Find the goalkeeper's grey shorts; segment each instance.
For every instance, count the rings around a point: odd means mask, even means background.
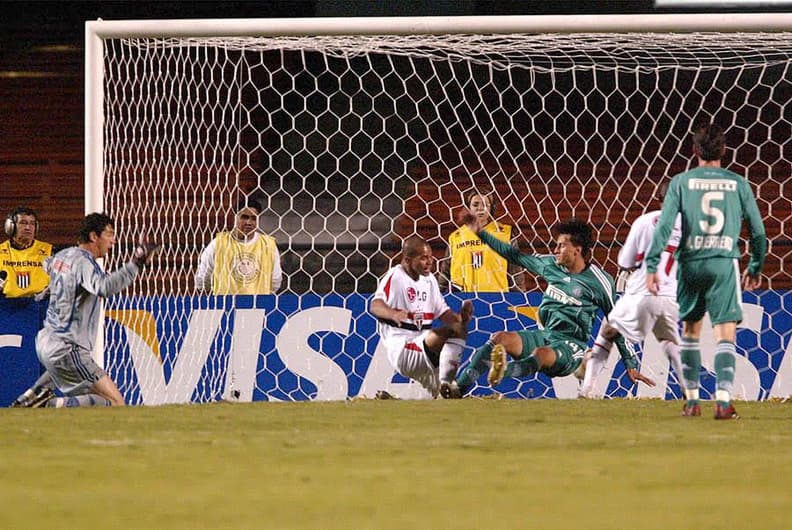
[[[107,374],[93,359],[89,351],[74,344],[66,343],[61,341],[51,340],[37,336],[36,345],[39,359],[46,369],[59,389],[64,395],[72,396],[90,393],[92,385]]]

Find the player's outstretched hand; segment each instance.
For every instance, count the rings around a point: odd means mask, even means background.
[[[742,284],[743,290],[753,290],[758,288],[761,284],[761,276],[757,275],[753,276],[749,274],[747,270],[744,270],[742,276]]]
[[[150,263],[152,258],[161,247],[160,245],[153,243],[149,243],[147,236],[142,236],[139,243],[135,248],[132,260],[141,269],[146,265]]]
[[[455,221],[458,226],[467,225],[474,225],[476,220],[476,216],[467,208],[463,207],[456,212],[455,217]]]
[[[627,373],[632,383],[642,382],[651,387],[656,386],[656,383],[651,379],[647,377],[640,373],[638,369],[632,368],[627,369]]]

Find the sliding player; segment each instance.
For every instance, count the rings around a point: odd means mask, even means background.
[[[591,242],[591,228],[584,222],[573,219],[556,226],[557,235],[555,255],[527,255],[483,232],[477,232],[483,241],[508,260],[545,279],[548,284],[539,307],[539,317],[545,329],[497,332],[473,354],[469,365],[461,372],[456,381],[459,392],[463,394],[471,388],[490,360],[488,382],[494,388],[506,377],[525,377],[540,372],[549,377],[559,377],[572,374],[581,363],[591,335],[594,318],[600,309],[606,313],[612,310],[614,289],[613,279],[596,265],[587,262]],[[621,337],[616,342],[631,381],[642,381],[647,384],[654,385],[652,380],[639,373],[636,356]],[[469,211],[463,211],[460,219],[474,229],[474,215]],[[507,363],[507,355],[514,360]]]
[[[679,307],[676,300],[677,279],[676,274],[677,266],[673,254],[679,244],[681,236],[681,220],[677,218],[666,246],[661,255],[658,271],[659,285],[659,296],[653,296],[646,288],[646,265],[644,258],[649,249],[660,213],[658,209],[640,216],[634,221],[623,247],[618,254],[619,275],[617,279],[617,292],[623,292],[601,327],[588,358],[581,367],[585,372],[579,392],[580,397],[587,398],[594,397],[594,387],[598,376],[606,363],[614,341],[621,336],[634,343],[642,343],[649,333],[653,333],[671,364],[679,382],[683,383],[682,368],[679,351],[680,340],[678,326]],[[668,187],[666,182],[658,187],[658,199],[663,200]]]
[[[379,321],[378,328],[379,334],[386,347],[388,359],[398,373],[418,382],[433,396],[451,397],[452,383],[456,375],[467,334],[467,327],[472,315],[472,303],[468,300],[463,302],[460,313],[456,313],[449,308],[442,296],[432,271],[432,250],[424,239],[418,236],[411,236],[403,243],[401,263],[387,271],[380,281],[376,292],[370,304],[370,311]],[[439,319],[444,325],[432,328],[433,319]]]

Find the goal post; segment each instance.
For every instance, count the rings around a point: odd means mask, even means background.
[[[764,291],[754,298],[741,335],[741,391],[748,399],[767,398],[784,375],[783,357],[792,321],[787,293],[792,282],[786,262],[792,257],[792,13],[707,14],[96,21],[86,22],[85,211],[106,210],[117,220],[121,240],[131,243],[141,226],[165,244],[158,264],[108,307],[107,364],[127,396],[148,403],[143,393],[158,393],[158,401],[206,401],[234,394],[249,399],[310,399],[361,393],[377,364],[377,344],[370,318],[357,296],[368,296],[399,250],[401,239],[415,233],[427,238],[439,262],[444,259],[455,210],[471,190],[493,190],[497,220],[513,227],[514,243],[526,251],[548,253],[553,225],[572,216],[582,218],[595,228],[594,261],[615,276],[617,254],[635,217],[660,205],[653,194],[659,182],[692,166],[690,130],[697,119],[713,119],[726,127],[728,150],[726,166],[746,176],[755,190],[771,243]],[[245,195],[263,203],[260,228],[277,239],[285,275],[281,295],[265,300],[198,296],[193,281],[199,253],[218,231],[230,229],[235,202]],[[493,331],[537,326],[534,309],[542,283],[529,276],[527,293],[478,294],[469,347],[479,346]],[[343,312],[334,312],[328,328],[306,334],[304,344],[294,345],[282,336],[300,337],[296,323],[316,324],[300,317],[320,306],[343,308],[353,314],[346,328]],[[507,387],[508,396],[566,396],[572,383],[539,377]],[[619,368],[599,389],[608,396],[634,393]],[[657,345],[648,344],[643,364],[665,382],[669,367],[653,357]],[[654,391],[639,389],[639,396],[664,397],[679,393],[673,382]],[[260,343],[242,346],[247,337],[232,322],[261,334]],[[129,245],[122,245],[108,258],[108,268],[118,267]],[[186,385],[178,394],[164,390],[172,383]]]

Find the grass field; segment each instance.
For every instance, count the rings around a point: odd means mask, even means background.
[[[0,409],[2,528],[710,528],[792,528],[792,403],[738,403],[741,420],[721,422],[712,421],[709,404],[702,418],[680,418],[678,402],[619,400],[593,401],[528,400],[368,401],[225,404],[114,409],[40,410]]]

